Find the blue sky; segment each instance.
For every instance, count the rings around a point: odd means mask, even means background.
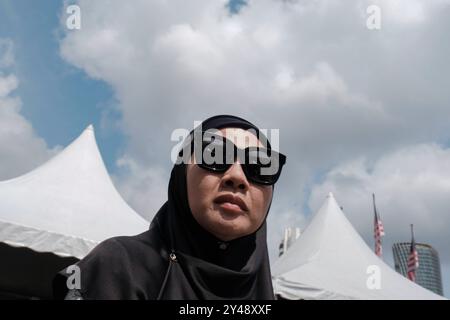
[[[12,39],[14,46],[15,62],[14,70],[20,82],[19,87],[15,92],[22,100],[23,104],[21,112],[32,124],[38,135],[45,139],[50,148],[57,145],[66,146],[81,133],[86,126],[91,123],[95,126],[98,143],[109,171],[115,171],[115,159],[124,142],[124,138],[120,130],[116,130],[111,126],[104,128],[100,125],[103,113],[113,121],[121,115],[112,111],[116,103],[113,90],[105,82],[89,78],[83,71],[68,64],[59,55],[59,40],[57,34],[59,23],[59,15],[62,11],[63,3],[58,1],[1,0],[0,5],[0,37]]]

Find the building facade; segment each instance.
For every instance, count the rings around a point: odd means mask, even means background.
[[[300,228],[296,227],[295,228],[291,227],[287,227],[289,228],[285,228],[283,238],[279,246],[279,256],[280,256],[285,253],[288,249],[300,235]]]
[[[418,253],[419,261],[419,266],[416,272],[416,283],[425,288],[438,294],[443,296],[443,291],[441,271],[438,252],[430,245],[421,243],[416,243],[416,249]],[[409,242],[403,242],[393,244],[393,254],[395,266],[395,270],[407,278],[408,258],[410,253],[411,243]]]

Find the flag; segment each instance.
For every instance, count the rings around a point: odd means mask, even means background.
[[[374,228],[375,248],[375,254],[380,257],[382,256],[382,246],[381,237],[385,235],[384,231],[384,227],[380,217],[377,211],[375,203],[375,196],[373,193],[373,197],[374,217]]]
[[[416,282],[416,271],[419,266],[419,258],[414,237],[413,229],[413,225],[411,225],[411,232],[412,238],[411,242],[410,253],[408,259],[408,263],[407,268],[408,266],[407,272],[408,278],[412,281]]]

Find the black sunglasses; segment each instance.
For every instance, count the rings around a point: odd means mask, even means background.
[[[281,173],[283,165],[286,163],[286,156],[269,148],[259,147],[248,147],[244,149],[240,149],[230,140],[220,135],[207,131],[201,131],[201,139],[192,139],[190,144],[191,150],[194,150],[197,165],[206,170],[217,173],[222,173],[227,171],[235,161],[238,158],[248,181],[258,184],[265,185],[272,185],[276,183]],[[184,152],[180,152],[180,157],[183,153]]]

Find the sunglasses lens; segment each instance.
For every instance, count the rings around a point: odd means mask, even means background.
[[[246,171],[249,179],[256,183],[267,185],[271,185],[275,183],[280,175],[281,169],[278,158],[278,153],[264,149],[250,148],[249,147],[247,155],[247,162],[243,165]]]
[[[226,161],[226,150],[224,140],[216,138],[212,140],[202,140],[202,161],[198,163],[199,166],[205,169],[216,172],[224,172],[231,166]]]

